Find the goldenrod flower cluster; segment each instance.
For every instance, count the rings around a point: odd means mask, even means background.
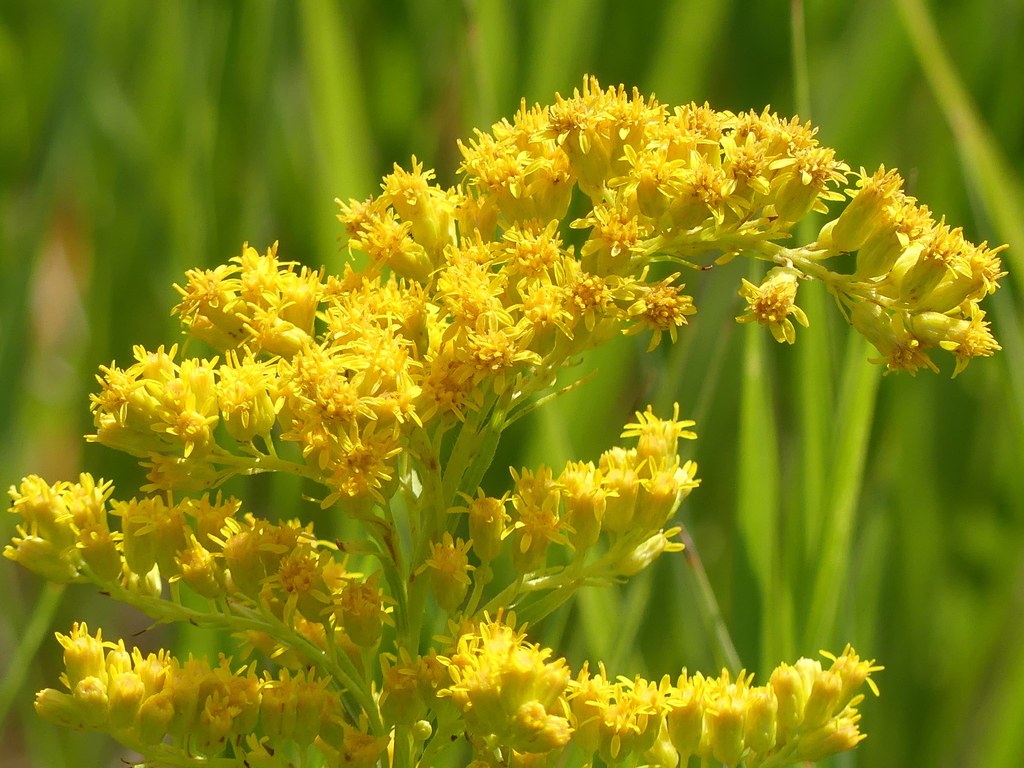
[[[586,80],[581,90],[548,106],[528,107],[461,144],[460,183],[446,189],[417,160],[385,177],[378,197],[338,204],[351,259],[339,276],[280,260],[276,244],[262,254],[247,245],[225,265],[187,272],[176,311],[189,338],[183,347],[136,348],[131,364],[102,366],[92,408],[96,431],[89,439],[137,456],[147,475],[138,497],[116,501],[110,484],[83,474],[75,484],[28,477],[10,492],[21,524],[5,555],[53,582],[89,582],[161,622],[181,621],[230,632],[253,661],[243,667],[127,652],[78,627],[64,638],[67,693],[44,690],[36,703],[43,716],[72,727],[105,730],[159,766],[304,766],[314,751],[330,766],[428,766],[465,735],[478,765],[547,766],[573,744],[589,759],[674,766],[694,755],[728,765],[773,766],[814,759],[856,746],[858,689],[874,668],[847,649],[828,670],[807,659],[780,668],[759,688],[747,676],[681,677],[675,685],[571,672],[525,636],[507,610],[534,624],[584,588],[621,582],[681,547],[671,520],[697,482],[696,465],[679,455],[694,423],[643,411],[599,461],[513,470],[507,491],[480,489],[503,430],[549,396],[570,363],[619,334],[649,334],[648,350],[676,337],[696,308],[675,267],[705,270],[743,254],[772,265],[763,282],[743,282],[744,316],[790,344],[809,319],[796,303],[801,280],[820,279],[891,370],[933,367],[929,349],[952,351],[958,373],[970,359],[998,350],[979,302],[998,287],[1001,248],[974,245],[907,195],[894,171],[855,174],[802,123],[767,112],[734,114],[694,104],[670,110],[653,99]],[[358,522],[364,537],[327,543],[299,520],[271,524],[215,490],[232,475],[289,472],[318,485],[320,507]],[[809,245],[791,244],[796,222],[848,199]],[[441,613],[451,622],[452,638],[431,642],[423,617]],[[830,258],[854,252],[852,274],[830,271]]]
[[[639,678],[610,681],[602,665],[596,676],[585,667],[571,684],[568,694],[575,742],[588,754],[599,753],[606,765],[617,765],[641,758],[647,765],[674,768],[694,756],[732,766],[740,764],[761,768],[820,760],[851,748],[864,738],[857,726],[860,716],[855,708],[864,698],[857,692],[866,681],[877,693],[869,674],[881,668],[863,660],[848,646],[840,657],[828,656],[832,663],[826,671],[818,661],[802,658],[793,667],[783,664],[773,671],[765,686],[753,686],[753,676],[741,671],[734,682],[726,669],[720,677],[688,676],[685,668],[674,686],[667,675],[657,683]]]
[[[273,757],[278,746],[289,743],[304,749],[315,743],[332,768],[340,765],[372,768],[387,745],[387,739],[373,737],[348,723],[340,693],[328,689],[328,680],[302,670],[293,676],[287,669],[257,677],[252,664],[232,671],[231,660],[223,656],[215,669],[204,659],[181,661],[163,651],[145,656],[136,648],[129,653],[123,642],[104,642],[100,631],[93,637],[85,624],[75,624],[70,635],[56,635],[64,650],[65,672],[60,679],[70,694],[47,688],[37,694],[36,709],[41,715],[68,728],[103,730],[156,763],[177,764],[178,750],[166,743],[167,737],[186,745],[195,765],[222,753],[230,740],[240,765],[255,766],[283,765]],[[263,737],[254,736],[257,727]]]

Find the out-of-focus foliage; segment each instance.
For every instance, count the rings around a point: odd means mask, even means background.
[[[277,238],[288,257],[336,271],[342,262],[333,198],[366,197],[391,164],[415,154],[452,184],[458,159],[455,140],[516,110],[520,96],[545,102],[579,83],[584,72],[656,93],[666,104],[708,99],[717,109],[773,108],[796,113],[789,3],[688,0],[486,0],[171,2],[7,0],[0,13],[0,485],[33,470],[53,481],[82,469],[135,486],[140,474],[129,458],[83,443],[96,365],[130,358],[130,344],[157,345],[178,323],[168,316],[177,296],[167,289],[188,267],[220,264],[246,239],[262,250]],[[734,293],[745,266],[737,261],[708,276],[680,343],[647,356],[634,337],[623,338],[583,364],[600,371],[593,381],[520,421],[503,442],[495,467],[596,459],[637,404],[653,400],[663,413],[675,399],[698,424],[703,487],[683,511],[745,666],[756,671],[846,640],[887,667],[878,677],[884,696],[865,705],[866,742],[844,760],[874,766],[1017,766],[1024,757],[1024,405],[1019,305],[1024,244],[1012,242],[1005,259],[1011,275],[991,315],[1005,351],[957,377],[879,377],[823,293],[806,306],[813,323],[796,347],[772,345],[760,329],[733,323],[744,302]],[[978,241],[1010,238],[971,167],[978,155],[959,149],[892,0],[812,1],[805,7],[811,107],[822,140],[855,166],[897,165],[908,180],[908,191]],[[537,628],[537,637],[573,662],[603,657],[613,672],[661,673],[720,665],[685,558],[665,558],[623,590],[591,591]],[[30,693],[58,675],[59,648],[45,625],[37,658],[17,660],[16,650],[41,605],[57,605],[57,628],[85,617],[124,637],[147,628],[145,619],[72,586],[58,602],[4,560],[0,564],[0,676],[22,687],[0,686],[0,711],[14,697],[0,734],[4,766],[115,765],[114,744],[102,738],[57,730],[32,713]],[[1024,169],[1024,4],[1019,0],[957,0],[929,6],[955,67],[1017,180]],[[237,480],[229,488],[270,516],[320,516],[293,478]],[[170,644],[178,654],[224,652],[208,632],[156,629],[135,638],[142,648]],[[2,516],[4,540],[14,522]]]

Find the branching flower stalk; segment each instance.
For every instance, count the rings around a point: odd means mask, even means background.
[[[649,350],[677,336],[696,306],[668,264],[704,271],[742,254],[773,265],[760,285],[743,281],[744,322],[756,322],[790,344],[809,319],[796,303],[801,281],[819,279],[890,370],[936,369],[930,351],[952,352],[955,370],[998,349],[979,302],[998,287],[1001,248],[974,245],[905,194],[894,170],[854,173],[803,124],[768,112],[735,114],[693,104],[675,109],[589,78],[572,97],[527,109],[462,143],[461,184],[446,190],[417,162],[384,178],[380,197],[339,204],[352,260],[339,277],[279,260],[276,244],[263,255],[248,246],[226,265],[187,272],[177,309],[190,344],[213,348],[206,356],[186,357],[176,347],[135,350],[134,364],[102,367],[92,406],[97,431],[88,439],[136,456],[147,474],[140,496],[115,498],[110,484],[88,476],[52,484],[32,475],[10,490],[21,525],[5,555],[55,583],[88,582],[160,623],[184,621],[235,635],[243,661],[146,656],[76,625],[64,636],[64,691],[47,688],[36,697],[40,715],[70,728],[103,730],[143,756],[146,766],[431,766],[455,743],[468,739],[475,766],[553,766],[569,753],[584,764],[685,766],[690,759],[759,768],[817,760],[858,744],[859,690],[877,668],[848,648],[826,666],[808,659],[782,665],[759,687],[748,674],[628,680],[585,667],[575,675],[525,632],[584,587],[620,583],[681,546],[671,519],[698,482],[695,463],[680,459],[678,441],[695,439],[691,422],[643,411],[599,462],[513,470],[510,489],[492,496],[479,487],[507,425],[554,394],[558,372],[618,334],[650,334]],[[297,520],[271,524],[215,489],[231,476],[287,472],[319,484],[322,508],[360,523],[364,538],[328,542]],[[793,228],[814,209],[832,216],[811,244],[793,244]],[[434,639],[422,620],[433,603],[446,615],[448,637]],[[835,257],[850,253],[853,273],[834,271]]]

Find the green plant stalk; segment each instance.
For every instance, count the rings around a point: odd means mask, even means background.
[[[46,582],[43,587],[16,649],[9,659],[3,677],[0,681],[0,725],[4,722],[12,704],[21,689],[36,654],[48,630],[61,603],[65,590],[65,586]]]
[[[846,360],[837,421],[838,438],[830,481],[831,492],[828,507],[831,513],[824,531],[821,554],[812,594],[811,606],[803,644],[805,648],[821,648],[827,645],[834,631],[840,597],[845,587],[860,492],[877,391],[881,375],[879,367],[867,362],[869,344],[851,329],[846,355]]]

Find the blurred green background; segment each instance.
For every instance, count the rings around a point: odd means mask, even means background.
[[[1016,767],[1024,764],[1024,367],[1019,310],[1024,248],[1019,176],[1024,170],[1024,3],[1020,0],[809,0],[805,9],[806,55],[788,0],[426,0],[274,1],[6,0],[0,4],[0,486],[35,471],[53,482],[86,470],[114,479],[127,497],[141,476],[130,460],[84,442],[96,365],[130,359],[132,345],[178,341],[172,285],[189,266],[222,263],[247,240],[262,249],[279,238],[282,256],[337,271],[342,263],[333,198],[366,197],[392,165],[416,154],[451,184],[459,158],[455,140],[516,110],[520,98],[547,103],[579,83],[584,73],[656,93],[662,102],[707,101],[719,109],[772,108],[813,117],[827,143],[853,166],[898,165],[912,194],[979,240],[1009,241],[1008,267],[1022,267],[987,304],[1005,351],[951,380],[949,359],[940,375],[881,377],[823,293],[801,292],[813,325],[792,348],[780,348],[759,328],[734,324],[743,260],[690,281],[700,311],[678,345],[645,355],[646,338],[623,338],[582,365],[601,369],[597,379],[518,424],[507,436],[487,483],[500,488],[508,465],[598,457],[636,406],[653,401],[663,416],[675,400],[699,422],[694,453],[704,482],[682,511],[744,665],[754,670],[849,642],[887,667],[877,678],[883,695],[863,704],[867,742],[836,765]],[[83,618],[119,637],[145,630],[145,619],[80,587],[58,594],[4,559],[0,564],[0,715],[0,763],[4,766],[118,766],[121,753],[106,737],[61,731],[33,715],[32,692],[56,681],[61,661],[51,632]],[[698,583],[683,554],[665,558],[622,589],[588,592],[537,628],[537,636],[578,664],[585,658],[604,658],[615,673],[655,675],[721,666]],[[294,481],[262,477],[230,488],[267,515],[312,515]],[[163,629],[134,637],[140,646],[210,653],[231,646],[202,632]],[[6,539],[14,525],[4,514],[0,529]]]

